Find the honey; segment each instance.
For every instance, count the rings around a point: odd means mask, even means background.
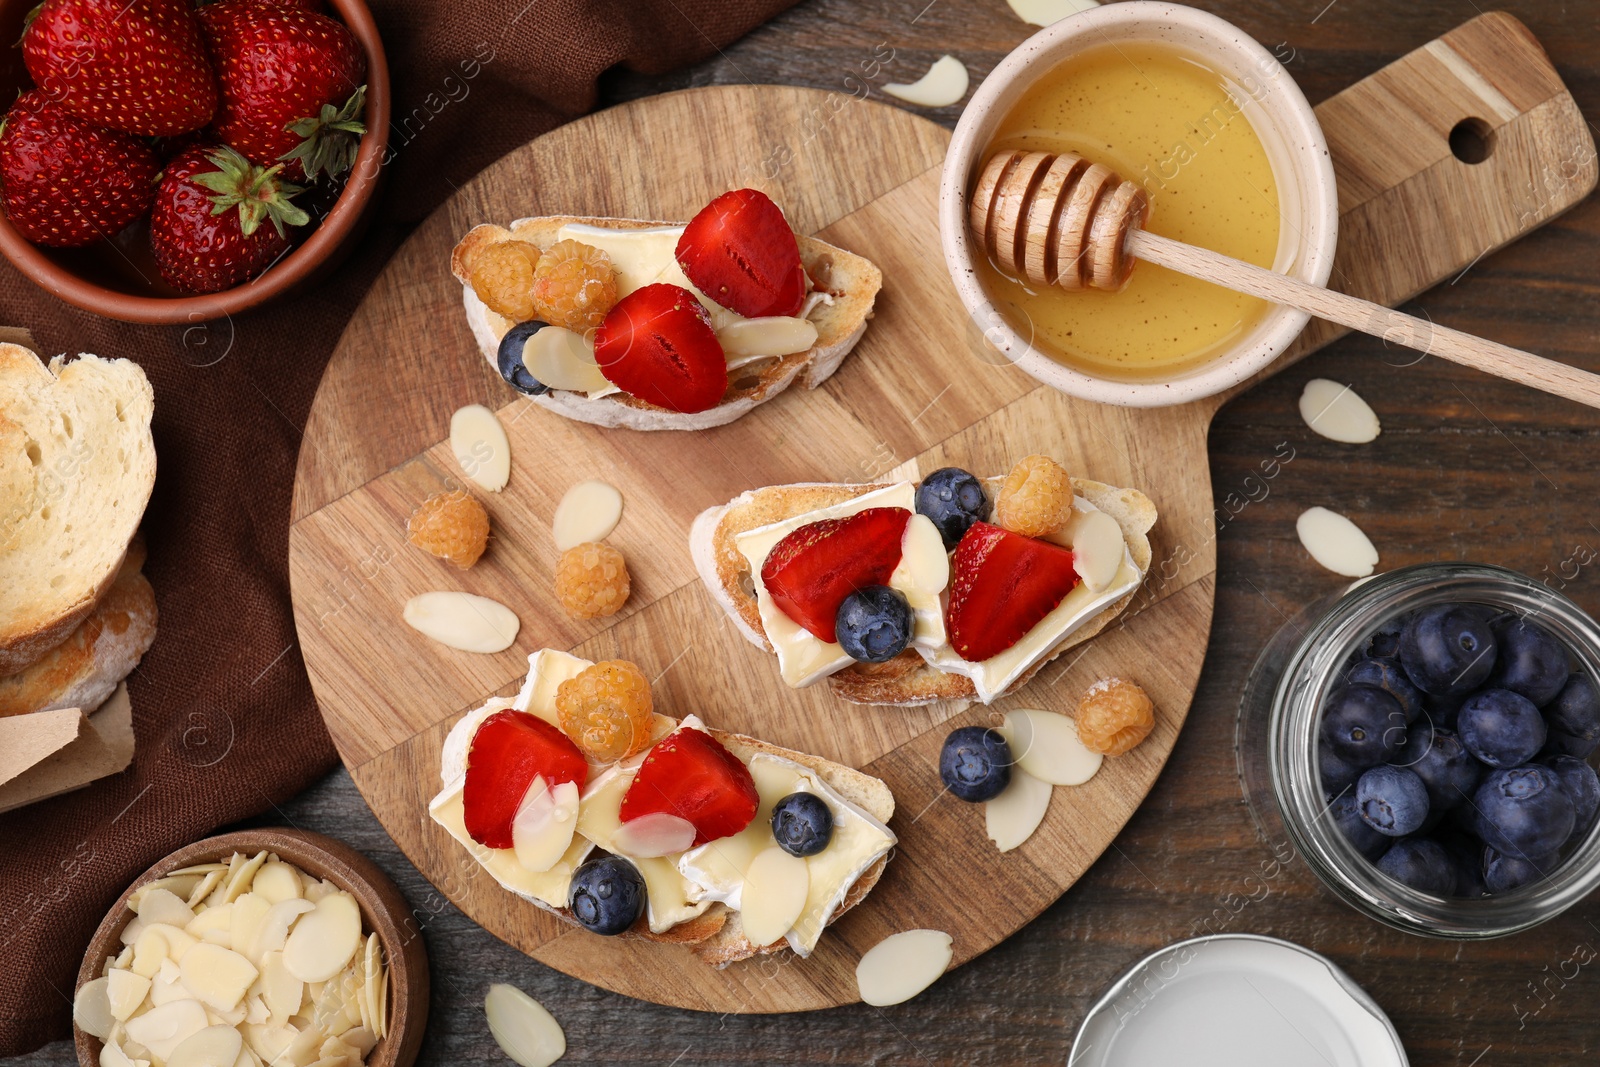
[[[984,157],[1003,149],[1075,153],[1145,187],[1153,204],[1146,230],[1271,268],[1279,242],[1278,195],[1267,153],[1241,109],[1245,91],[1176,50],[1157,45],[1123,43],[1092,48],[1045,75],[1003,119]],[[1064,364],[1097,377],[1135,382],[1176,377],[1201,365],[1260,322],[1273,305],[1145,262],[1137,265],[1127,286],[1119,292],[1034,290],[981,259],[978,274],[995,307],[1024,339]]]

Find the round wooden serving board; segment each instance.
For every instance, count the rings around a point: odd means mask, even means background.
[[[568,125],[510,154],[464,188],[410,238],[356,312],[321,384],[301,453],[290,547],[292,591],[305,660],[332,736],[363,795],[404,852],[447,897],[491,932],[565,973],[633,997],[712,1012],[812,1010],[858,1000],[853,968],[862,953],[891,932],[924,926],[950,932],[958,965],[1012,934],[1060,896],[1106,848],[1149,790],[1175,744],[1199,676],[1211,625],[1217,520],[1204,443],[1218,401],[1152,411],[1099,406],[1058,395],[997,358],[961,310],[943,267],[935,224],[937,177],[948,133],[904,111],[824,91],[754,86],[699,89],[643,100]],[[532,651],[548,645],[594,659],[628,657],[653,678],[657,708],[856,766],[887,781],[895,796],[898,848],[875,892],[831,928],[809,960],[782,955],[713,970],[681,947],[601,938],[561,922],[500,888],[425,813],[439,782],[440,743],[454,720],[490,695],[515,692]],[[1060,456],[1077,474],[1146,491],[1161,513],[1152,535],[1156,565],[1122,623],[1058,660],[1022,691],[991,708],[864,708],[834,700],[826,684],[795,692],[779,682],[775,659],[739,637],[695,576],[686,543],[693,516],[749,488],[796,481],[872,481],[949,464],[996,473],[1031,451]],[[685,219],[721,191],[747,185],[767,190],[798,229],[873,258],[885,272],[875,318],[854,354],[821,390],[793,390],[728,427],[692,434],[607,431],[561,419],[515,396],[475,349],[447,263],[451,246],[475,223],[549,214]],[[945,733],[1015,706],[1069,710],[1088,683],[1111,674],[1138,680],[1159,708],[1154,735],[1078,789],[1057,788],[1045,824],[1023,847],[1002,856],[984,835],[983,810],[942,793],[936,758]],[[502,493],[485,497],[495,532],[487,555],[463,573],[405,544],[405,519],[423,498],[461,481],[445,439],[451,412],[474,401],[497,409],[512,441],[512,480]],[[626,554],[635,584],[625,611],[610,619],[575,623],[553,601],[550,520],[563,491],[583,478],[605,478],[624,493],[626,513],[610,541]],[[467,655],[430,642],[400,621],[404,601],[429,589],[464,589],[506,602],[523,622],[516,645],[499,655]],[[1483,246],[1428,251],[1430,236],[1411,229],[1407,242],[1422,252],[1376,273],[1361,266],[1374,245],[1361,244],[1336,277],[1363,295],[1399,300],[1467,263]],[[1402,175],[1373,177],[1345,220],[1370,227],[1395,186],[1461,179],[1447,146]],[[1525,112],[1554,94],[1514,96],[1516,113],[1500,116],[1502,151]],[[1492,17],[1475,48],[1504,51],[1517,33]],[[1323,114],[1336,149],[1374,136]],[[1434,77],[1418,107],[1453,107]],[[1519,227],[1503,218],[1487,231],[1509,241]]]

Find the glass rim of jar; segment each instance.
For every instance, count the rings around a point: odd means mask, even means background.
[[[1414,889],[1383,874],[1359,853],[1328,816],[1317,763],[1317,743],[1323,705],[1350,653],[1381,623],[1407,610],[1450,602],[1475,602],[1522,613],[1554,633],[1592,678],[1600,681],[1600,625],[1563,593],[1515,571],[1494,565],[1463,562],[1414,564],[1358,581],[1318,620],[1311,624],[1294,648],[1272,697],[1268,728],[1268,767],[1273,795],[1293,844],[1323,882],[1348,904],[1390,926],[1418,934],[1457,939],[1488,939],[1530,928],[1572,907],[1600,884],[1600,825],[1593,827],[1556,870],[1537,883],[1483,898],[1444,897]]]

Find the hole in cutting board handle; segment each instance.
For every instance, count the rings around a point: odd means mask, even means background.
[[[1484,120],[1470,116],[1456,124],[1449,132],[1448,141],[1453,154],[1462,162],[1473,165],[1486,161],[1493,153],[1495,145],[1495,132]]]

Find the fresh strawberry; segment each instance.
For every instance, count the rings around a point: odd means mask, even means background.
[[[155,195],[159,161],[148,147],[128,133],[98,128],[56,106],[41,92],[34,89],[17,98],[0,128],[0,172],[6,216],[24,237],[37,244],[59,247],[83,246],[120,232],[148,209]]]
[[[779,207],[763,193],[752,189],[741,189],[722,194],[700,211],[685,229],[676,247],[676,258],[687,277],[710,299],[744,317],[789,316],[797,314],[805,299],[805,276],[795,236]]]
[[[41,91],[66,110],[99,126],[150,136],[166,136],[200,128],[210,121],[217,106],[217,89],[192,0],[44,0],[26,28],[22,41],[25,67]]]
[[[693,728],[681,728],[657,743],[647,754],[624,795],[620,809],[620,821],[626,823],[648,814],[667,813],[685,819],[696,828],[695,847],[739,832],[752,822],[760,800],[750,770],[709,733]]]
[[[352,165],[363,132],[366,58],[350,30],[328,16],[262,0],[224,0],[201,9],[201,16],[218,72],[222,101],[211,133],[261,166],[283,162],[285,175],[293,180],[344,174]]]
[[[953,558],[953,577],[946,618],[951,645],[962,658],[976,663],[1009,649],[1050,613],[1080,581],[1069,549],[979,521],[974,522],[957,546]]]
[[[279,179],[279,167],[258,168],[231,148],[195,146],[185,150],[168,162],[156,194],[151,220],[152,249],[162,277],[173,287],[186,292],[215,292],[238,285],[264,271],[292,245],[284,226],[305,226],[310,217],[290,200],[304,189]]]
[[[589,769],[581,751],[555,726],[531,714],[506,708],[487,717],[473,736],[468,753],[463,796],[464,824],[472,840],[491,848],[513,848],[512,822],[534,778],[542,775],[549,790],[570,781],[582,788]]]
[[[778,608],[813,635],[827,642],[836,642],[836,615],[847,596],[863,587],[887,584],[902,557],[902,541],[912,513],[904,508],[868,508],[846,518],[820,520],[800,527],[782,538],[768,554],[761,571],[762,583]]]
[[[650,403],[681,413],[701,412],[717,406],[726,391],[728,382],[726,357],[710,324],[709,314],[691,292],[677,285],[660,283],[643,286],[616,303],[599,326],[594,337],[596,361],[603,375],[619,388]]]

